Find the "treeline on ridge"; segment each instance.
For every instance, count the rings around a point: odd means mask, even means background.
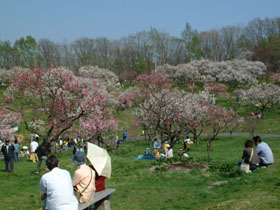
[[[78,39],[71,43],[57,43],[45,38],[37,41],[31,36],[23,37],[12,43],[8,40],[4,41],[0,41],[0,68],[5,69],[10,69],[15,66],[27,67],[30,68],[37,67],[46,68],[52,66],[64,66],[73,70],[77,70],[82,66],[90,65],[99,67],[109,69],[118,75],[123,75],[130,71],[141,73],[148,72],[157,66],[165,64],[176,65],[191,62],[189,61],[200,59],[208,59],[212,61],[220,61],[244,58],[251,60],[258,60],[264,62],[267,66],[269,70],[278,71],[280,64],[280,17],[262,19],[258,18],[251,20],[245,27],[237,26],[226,26],[222,28],[199,32],[193,29],[189,23],[186,23],[185,27],[180,37],[175,37],[165,32],[152,28],[148,31],[143,31],[115,40],[110,40],[104,37],[94,39],[86,37]]]

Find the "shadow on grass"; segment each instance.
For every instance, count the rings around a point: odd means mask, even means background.
[[[279,187],[280,187],[280,183],[276,183],[278,184],[274,184]]]
[[[236,171],[229,173],[219,173],[219,177],[220,176],[224,178],[234,178],[239,177],[243,174],[242,173],[240,170],[236,170]]]

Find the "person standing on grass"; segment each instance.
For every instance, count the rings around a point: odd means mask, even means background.
[[[44,142],[37,148],[36,152],[39,160],[37,164],[37,167],[35,173],[38,174],[39,174],[41,165],[43,161],[47,159],[47,150]]]
[[[13,173],[14,167],[14,155],[15,157],[14,151],[15,149],[13,145],[9,143],[11,142],[10,141],[7,137],[7,139],[5,139],[5,145],[2,146],[1,150],[4,156],[5,166],[5,172],[8,172]]]
[[[31,150],[30,161],[31,159],[33,163],[38,161],[38,157],[35,151],[36,151],[39,145],[38,142],[39,139],[36,135],[36,138],[32,140],[32,141],[30,145]]]
[[[123,142],[126,142],[127,140],[128,134],[127,130],[124,130],[123,135]]]
[[[19,153],[19,146],[17,138],[14,143],[15,152],[14,150],[15,158],[15,162],[18,162],[19,160],[19,155],[18,157]]]
[[[259,157],[260,161],[260,167],[267,167],[272,164],[274,163],[274,159],[273,154],[271,149],[268,145],[267,143],[261,141],[261,140],[260,136],[256,136],[254,137],[253,138],[254,142],[256,146],[256,151]]]
[[[41,196],[41,201],[45,201],[42,209],[57,210],[78,210],[78,202],[74,194],[71,177],[69,171],[65,170],[59,168],[59,162],[56,156],[52,155],[46,160],[47,167],[50,171],[42,176],[39,186],[40,190],[44,193]]]

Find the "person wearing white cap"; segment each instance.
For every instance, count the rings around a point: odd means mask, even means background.
[[[186,153],[188,150],[190,150],[190,143],[191,141],[188,135],[184,141],[184,149]]]

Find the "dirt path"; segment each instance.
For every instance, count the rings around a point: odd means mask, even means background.
[[[232,135],[229,134],[231,133],[221,133],[217,136],[233,136],[248,137],[252,137],[252,136],[248,134],[250,133],[232,133]],[[280,134],[269,134],[255,133],[254,136],[259,135],[260,137],[267,138],[280,138]],[[141,137],[128,137],[128,141],[134,141],[143,140],[146,138],[143,136],[139,136]],[[207,136],[204,134],[200,135],[203,136]],[[190,136],[192,136],[191,133]]]

